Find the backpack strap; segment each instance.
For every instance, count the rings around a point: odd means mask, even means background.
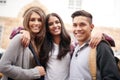
[[[42,66],[40,62],[38,57],[37,56],[35,51],[31,43],[30,41],[29,48],[33,54],[35,61],[38,66]],[[36,80],[44,80],[44,76],[39,77],[41,78],[35,79]]]
[[[39,58],[38,58],[34,49],[31,43],[30,41],[29,48],[31,51],[34,57],[35,61],[38,66],[42,66],[41,65],[39,61]]]
[[[97,71],[96,64],[96,48],[91,48],[89,58],[89,65],[90,71],[92,78],[92,80],[96,80],[96,75]]]

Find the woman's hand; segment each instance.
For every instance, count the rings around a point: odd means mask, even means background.
[[[93,48],[95,48],[100,42],[103,38],[103,33],[97,33],[93,36],[91,36],[91,41],[90,39],[89,45]]]
[[[38,69],[41,76],[44,76],[46,73],[44,67],[40,66],[35,67]]]
[[[27,47],[29,45],[30,41],[30,33],[29,32],[25,30],[21,30],[20,32],[22,35],[22,37],[21,42],[24,47]]]

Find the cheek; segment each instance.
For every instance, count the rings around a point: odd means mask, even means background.
[[[73,28],[72,29],[73,34],[75,34],[76,30],[77,29]]]
[[[28,24],[29,28],[33,25],[32,24],[30,21]]]
[[[60,27],[60,33],[62,31],[62,27]]]
[[[88,38],[91,34],[91,29],[90,29],[86,31],[86,35]]]
[[[43,23],[41,22],[38,23],[40,24],[38,25],[43,26]]]
[[[50,25],[48,28],[48,32],[52,33],[51,32],[52,28]]]
[[[77,31],[73,30],[73,34],[75,37],[76,33],[76,32]]]
[[[39,26],[39,27],[41,31],[42,27],[46,27],[42,25],[42,22]]]
[[[88,28],[90,29],[86,30],[90,33],[92,30],[92,28]]]
[[[51,31],[52,27],[53,26],[48,26],[48,30]]]

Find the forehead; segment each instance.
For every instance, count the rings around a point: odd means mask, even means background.
[[[88,22],[88,18],[84,16],[76,16],[75,18],[74,16],[73,23],[84,22],[82,21]]]
[[[54,22],[52,21],[60,20],[55,16],[50,16],[49,18],[49,22]]]
[[[40,15],[38,13],[34,12],[32,12],[31,17],[40,17]]]

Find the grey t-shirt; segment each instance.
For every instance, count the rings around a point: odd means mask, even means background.
[[[59,47],[58,45],[54,43],[54,49],[48,54],[52,54],[49,59],[48,63],[47,64],[46,73],[45,80],[68,80],[69,74],[70,60],[70,54],[68,53],[65,57],[60,60],[57,59],[57,58]]]
[[[73,54],[70,66],[70,79],[68,80],[92,80],[91,77],[89,67],[89,62],[88,64],[89,60],[88,61],[89,58],[90,48],[87,44],[87,46],[85,46],[86,44],[86,43],[81,46],[77,45]]]

